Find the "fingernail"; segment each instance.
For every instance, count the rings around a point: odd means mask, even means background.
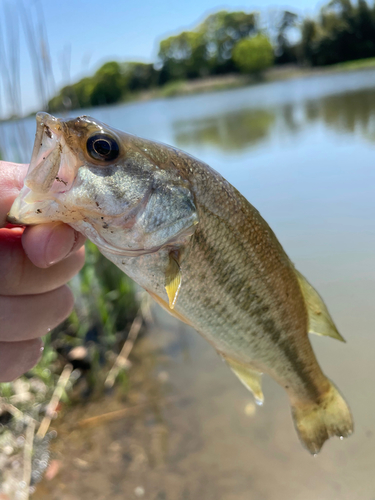
[[[51,234],[46,247],[45,255],[46,261],[49,266],[54,264],[62,260],[67,257],[72,250],[76,243],[76,232],[70,227],[62,223],[58,223],[52,230]]]

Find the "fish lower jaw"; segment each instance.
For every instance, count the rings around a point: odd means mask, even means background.
[[[61,217],[59,207],[50,200],[40,200],[29,204],[24,202],[23,198],[20,196],[15,200],[7,217],[7,221],[13,224],[28,225],[44,224],[52,222],[61,221]]]
[[[68,222],[72,227],[89,239],[104,253],[114,254],[115,255],[127,257],[137,257],[143,255],[155,253],[159,251],[162,246],[155,247],[149,248],[125,248],[116,246],[109,242],[88,222],[84,221],[79,222],[75,223]]]

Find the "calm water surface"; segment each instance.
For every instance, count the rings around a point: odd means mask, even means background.
[[[286,395],[273,381],[264,377],[265,405],[256,409],[250,396],[213,351],[196,333],[159,315],[159,325],[139,344],[140,355],[149,368],[139,375],[142,384],[151,384],[161,403],[144,412],[134,424],[122,421],[83,433],[84,441],[67,439],[65,452],[87,462],[89,467],[69,472],[68,465],[55,481],[41,489],[40,498],[143,498],[155,500],[332,500],[375,500],[375,265],[375,70],[355,73],[320,76],[261,85],[237,90],[91,110],[92,115],[114,126],[132,133],[176,145],[205,161],[222,174],[258,209],[274,230],[295,265],[322,294],[347,344],[316,337],[311,339],[322,369],[340,387],[352,409],[356,425],[355,434],[347,440],[330,439],[317,458],[311,457],[300,445],[294,430]],[[26,133],[32,138],[34,122],[26,122]]]

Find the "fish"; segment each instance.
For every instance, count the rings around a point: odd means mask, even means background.
[[[309,332],[343,341],[320,295],[295,267],[267,223],[260,214],[233,186],[211,167],[177,148],[138,137],[115,129],[89,116],[82,116],[72,119],[59,119],[43,112],[36,115],[37,131],[29,169],[22,188],[8,215],[8,221],[17,224],[31,225],[60,221],[68,224],[91,240],[105,256],[142,287],[170,314],[191,326],[209,342],[261,405],[264,400],[261,384],[262,373],[271,376],[287,393],[296,430],[301,442],[310,453],[317,454],[326,440],[332,436],[347,437],[353,432],[353,420],[349,407],[334,384],[323,373],[317,361],[308,337]]]

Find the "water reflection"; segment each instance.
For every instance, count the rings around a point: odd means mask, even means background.
[[[272,137],[273,133],[282,134],[286,132],[293,135],[306,129],[316,123],[321,123],[339,133],[357,133],[368,140],[375,141],[375,89],[365,89],[358,91],[325,96],[318,99],[290,102],[271,107],[248,108],[196,119],[177,120],[173,123],[175,143],[182,148],[186,148],[205,145],[215,146],[218,150],[225,152],[238,151],[264,143]]]
[[[186,120],[178,120],[174,125],[176,132],[175,139],[176,143],[182,147],[188,146],[192,144],[200,145],[205,144],[215,145],[224,151],[238,150],[259,142],[266,138],[275,120],[275,115],[273,111],[261,109],[250,109],[237,112],[231,112],[217,116],[200,119]]]
[[[305,108],[307,121],[323,121],[328,126],[339,132],[343,132],[360,133],[363,137],[375,141],[375,89],[367,89],[359,92],[347,93],[328,96],[318,101],[310,101],[306,103]]]

